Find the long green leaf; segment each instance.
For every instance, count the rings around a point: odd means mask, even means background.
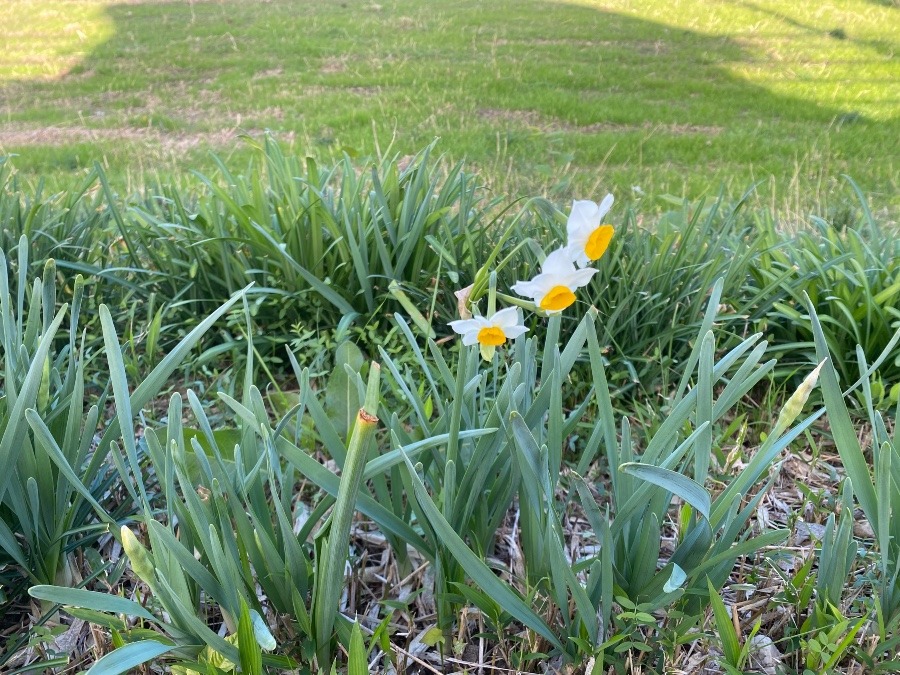
[[[255,636],[253,624],[248,606],[242,597],[238,633],[238,646],[240,658],[241,672],[247,675],[262,675],[263,671],[262,662],[262,652]]]
[[[621,465],[620,469],[626,473],[633,475],[641,479],[659,486],[676,495],[692,506],[708,520],[710,507],[710,497],[708,492],[695,481],[681,474],[671,470],[651,465],[632,462]]]
[[[123,443],[134,481],[137,485],[142,501],[141,505],[145,511],[149,513],[151,509],[148,497],[141,474],[137,452],[135,435],[132,431],[132,410],[123,356],[113,320],[107,305],[100,305],[100,315],[105,349],[110,372],[110,377],[116,405],[116,418],[122,431],[122,439]],[[128,480],[126,476],[122,476],[122,480]]]
[[[330,643],[344,577],[344,571],[348,554],[350,526],[362,482],[366,459],[371,441],[374,437],[378,421],[376,416],[380,394],[380,366],[373,362],[370,366],[367,391],[363,408],[359,410],[349,443],[345,464],[332,516],[325,554],[319,562],[313,609],[318,664],[323,668],[332,661]]]
[[[861,447],[841,390],[836,371],[830,359],[830,354],[820,322],[811,299],[804,293],[804,297],[810,316],[816,349],[816,358],[818,362],[829,359],[820,372],[820,380],[826,408],[835,444],[846,472],[852,482],[854,491],[863,511],[877,533],[879,514],[878,501],[869,468]]]
[[[432,560],[434,552],[430,550],[419,534],[404,521],[396,516],[391,510],[380,504],[361,490],[356,507],[359,511],[377,523],[379,527],[396,536],[415,548],[427,559]],[[283,438],[279,438],[277,444],[278,452],[299,471],[316,485],[333,497],[337,496],[339,490],[340,478],[299,448]]]
[[[698,334],[700,339],[691,352],[683,372],[674,401],[679,402],[687,389],[691,375],[697,363],[701,357],[703,339],[713,327],[716,316],[719,310],[719,305],[725,282],[725,278],[719,278],[714,285],[707,304],[707,308]]]
[[[728,665],[738,668],[741,652],[737,634],[726,607],[721,597],[713,586],[711,581],[707,580],[710,601],[713,610],[717,633],[722,645],[723,654]]]
[[[70,486],[80,494],[92,507],[99,518],[110,525],[114,525],[115,521],[98,502],[75,473],[45,423],[34,409],[28,409],[25,414],[26,419],[31,427],[36,439],[50,458],[57,466],[60,472],[67,480]]]
[[[119,596],[87,590],[47,585],[36,585],[29,588],[29,595],[34,598],[48,601],[58,604],[89,609],[96,611],[139,617],[151,622],[157,623],[158,619],[148,612],[143,606],[136,602]]]
[[[364,476],[367,480],[385,472],[404,461],[403,455],[414,457],[426,449],[446,444],[450,436],[449,433],[443,433],[408,444],[379,456],[373,459],[366,464]],[[495,427],[489,428],[459,431],[458,440],[481,438],[480,437],[493,434],[499,430]]]
[[[242,298],[251,285],[234,295],[200,323],[171,350],[142,382],[135,388],[130,398],[130,406],[132,410],[139,410],[153,397],[157,395],[165,386],[170,376],[199,341],[218,319],[225,315],[238,300]],[[101,437],[97,451],[105,451],[106,447],[121,433],[118,418],[114,418]]]
[[[14,404],[9,412],[9,421],[0,440],[0,467],[16,467],[20,451],[24,446],[23,442],[28,426],[24,423],[26,410],[34,407],[43,377],[44,366],[54,339],[67,309],[65,304],[59,311],[45,334],[42,335]],[[0,474],[0,501],[4,496],[8,485],[15,472],[10,470],[2,470]]]
[[[697,579],[701,575],[709,572],[719,565],[727,561],[733,561],[743,555],[748,555],[767,547],[776,545],[784,541],[790,534],[790,530],[783,529],[766,531],[754,538],[742,541],[711,557],[696,567],[689,577]]]
[[[713,376],[715,343],[712,331],[708,331],[703,337],[700,350],[700,358],[698,364],[698,381],[697,386],[698,392],[696,414],[696,428],[705,424],[704,429],[694,446],[694,479],[701,487],[706,484],[712,450],[713,396]]]
[[[130,671],[135,668],[175,649],[175,645],[169,645],[153,640],[146,640],[127,644],[111,652],[100,659],[87,671],[87,675],[119,675]]]
[[[347,675],[368,675],[369,672],[367,660],[367,654],[360,627],[358,623],[354,623],[351,633],[351,637],[348,652],[348,662]]]

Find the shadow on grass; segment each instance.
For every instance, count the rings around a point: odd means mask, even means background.
[[[885,157],[898,130],[896,122],[876,122],[850,107],[822,103],[809,93],[810,82],[796,82],[805,96],[782,96],[734,75],[729,68],[737,63],[772,69],[772,78],[791,79],[790,67],[777,72],[761,52],[753,52],[734,41],[583,6],[526,0],[435,2],[399,1],[382,6],[360,2],[312,3],[224,1],[195,3],[149,2],[112,5],[105,9],[115,26],[114,36],[58,81],[9,82],[0,88],[0,106],[10,123],[0,131],[0,147],[30,154],[16,163],[52,171],[57,160],[72,170],[109,155],[127,164],[134,148],[163,147],[178,162],[198,147],[231,147],[239,129],[299,133],[315,145],[373,151],[373,129],[383,143],[396,136],[394,150],[410,153],[440,135],[443,150],[481,165],[495,161],[498,147],[523,169],[573,158],[578,166],[620,166],[635,171],[656,167],[675,176],[695,166],[707,174],[769,172],[789,177],[800,159],[823,147],[836,172],[861,170]]]

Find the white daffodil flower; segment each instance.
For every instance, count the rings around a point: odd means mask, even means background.
[[[586,267],[592,262],[599,259],[606,251],[612,238],[614,230],[612,225],[602,223],[603,219],[609,211],[615,198],[610,193],[598,204],[588,200],[575,200],[567,222],[568,251],[572,260],[580,267]]]
[[[469,346],[479,343],[482,356],[486,361],[492,359],[496,348],[502,345],[509,339],[513,339],[525,333],[528,329],[520,323],[517,307],[509,307],[496,312],[488,318],[480,316],[450,322],[449,326],[458,334],[462,335],[462,341],[464,345]]]
[[[571,305],[575,300],[575,290],[588,284],[597,270],[592,268],[577,270],[571,258],[567,248],[561,248],[548,255],[541,268],[542,272],[529,281],[519,281],[512,286],[512,290],[519,295],[532,298],[536,305],[549,314],[560,312]]]

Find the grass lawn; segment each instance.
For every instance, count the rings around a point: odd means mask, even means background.
[[[0,72],[0,152],[18,154],[15,165],[26,174],[63,182],[100,160],[121,183],[155,172],[173,175],[183,168],[211,169],[210,148],[224,156],[243,155],[239,134],[271,128],[305,154],[390,151],[407,155],[440,136],[439,149],[454,159],[466,158],[500,189],[564,197],[609,189],[624,197],[632,188],[697,196],[725,184],[737,193],[757,179],[768,182],[762,193],[777,206],[823,204],[844,172],[852,175],[879,205],[896,205],[900,171],[896,161],[900,131],[900,66],[894,56],[900,42],[900,9],[888,2],[873,0],[707,2],[703,0],[497,0],[371,1],[223,0],[204,2],[80,0],[8,0],[0,5]]]

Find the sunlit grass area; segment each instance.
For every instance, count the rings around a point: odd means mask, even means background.
[[[827,197],[840,173],[849,173],[880,202],[892,199],[899,178],[896,163],[900,69],[892,55],[898,44],[897,8],[866,0],[824,3],[754,2],[526,2],[354,2],[336,3],[229,0],[193,3],[76,1],[47,7],[33,0],[17,0],[0,8],[0,36],[15,48],[0,59],[0,148],[20,156],[14,162],[24,172],[63,178],[101,161],[118,180],[189,166],[210,166],[208,151],[245,156],[238,135],[271,129],[302,152],[323,155],[387,151],[408,155],[439,136],[439,151],[470,162],[503,189],[561,194],[598,189],[685,193],[691,197],[724,184],[737,193],[754,181],[770,179],[776,203],[801,195],[813,201]]]
[[[731,41],[740,47],[738,58],[719,63],[724,71],[775,94],[816,106],[835,108],[843,113],[860,115],[881,121],[897,120],[900,84],[894,55],[900,40],[897,10],[890,2],[843,0],[832,2],[800,3],[769,0],[701,3],[689,1],[669,1],[650,3],[622,0],[601,3],[594,0],[575,0],[575,5],[611,9],[633,18],[654,21],[673,29],[690,31]]]
[[[3,41],[3,49],[0,53],[0,83],[25,80],[44,80],[64,77],[71,68],[90,56],[92,51],[111,37],[115,29],[112,19],[104,10],[112,3],[89,0],[63,0],[51,3],[28,0],[6,0],[0,7],[0,35]]]

